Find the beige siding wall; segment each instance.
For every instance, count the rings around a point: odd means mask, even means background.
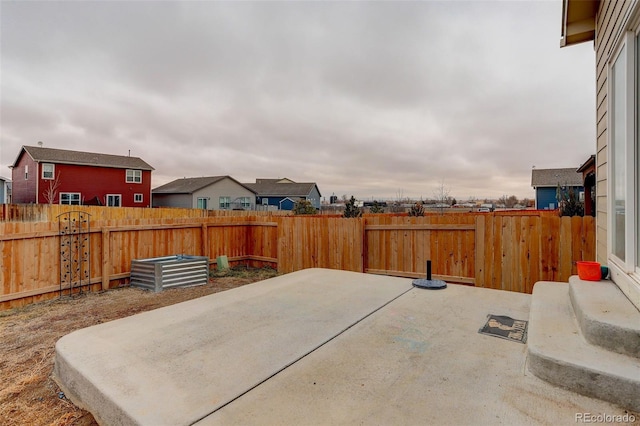
[[[595,46],[596,50],[596,74],[597,112],[596,116],[597,124],[597,156],[596,160],[597,172],[597,181],[596,185],[597,197],[597,261],[607,265],[607,201],[608,184],[607,168],[608,156],[607,143],[608,137],[607,118],[608,99],[607,95],[608,85],[607,81],[609,60],[621,32],[624,27],[626,19],[630,11],[631,2],[627,0],[602,0],[600,5],[597,17],[597,25]]]
[[[214,184],[195,192],[192,200],[193,208],[197,208],[197,198],[202,197],[209,197],[209,210],[219,210],[219,197],[224,196],[229,196],[232,203],[237,197],[250,197],[252,205],[255,205],[255,194],[249,190],[230,179],[226,178]]]

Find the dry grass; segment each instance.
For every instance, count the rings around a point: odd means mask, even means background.
[[[0,334],[2,341],[0,348],[0,417],[3,425],[97,425],[90,413],[80,409],[64,398],[51,376],[53,368],[55,343],[61,337],[75,330],[154,309],[237,287],[277,275],[273,268],[257,269],[235,268],[226,272],[213,273],[209,284],[203,286],[166,290],[160,294],[129,287],[50,301],[12,310],[0,312]]]

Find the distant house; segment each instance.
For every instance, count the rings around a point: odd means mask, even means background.
[[[309,200],[316,209],[320,209],[321,199],[321,195],[317,186],[315,183],[298,183],[286,178],[281,179],[256,179],[256,183],[245,183],[244,185],[253,190],[256,194],[257,209],[292,210],[296,202],[300,200]]]
[[[0,204],[12,203],[11,202],[11,180],[0,176]]]
[[[256,195],[254,191],[236,180],[229,176],[212,176],[207,177],[183,178],[172,181],[153,190],[153,207],[168,207],[195,208],[213,210],[255,210]]]
[[[535,198],[535,209],[554,209],[558,208],[559,202],[557,198],[557,190],[559,186],[563,189],[569,190],[571,188],[579,194],[584,192],[582,174],[577,172],[577,168],[545,169],[534,169],[532,171],[532,177],[531,184],[536,193]]]
[[[29,146],[23,146],[12,166],[12,202],[17,204],[26,203],[42,203],[80,205],[85,204],[125,207],[151,207],[151,174],[154,169],[139,157],[133,157]]]

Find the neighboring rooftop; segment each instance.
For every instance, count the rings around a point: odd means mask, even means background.
[[[156,194],[190,194],[215,183],[225,179],[230,179],[240,185],[246,187],[250,190],[252,189],[230,177],[225,175],[226,176],[221,176],[199,177],[178,179],[156,188],[152,192]]]
[[[558,185],[565,186],[583,186],[582,174],[577,172],[577,168],[561,168],[559,169],[532,169],[532,174],[531,187],[557,187]]]
[[[15,161],[11,167],[15,167],[25,151],[35,162],[49,162],[57,164],[89,165],[94,166],[116,168],[137,169],[153,171],[154,168],[138,157],[125,156],[106,154],[87,152],[68,150],[29,146],[23,146]]]
[[[577,170],[577,172],[582,173],[592,167],[595,167],[596,157],[595,155],[590,155],[589,159],[584,162]]]
[[[256,183],[245,183],[244,185],[255,192],[259,196],[271,196],[294,197],[307,197],[316,185],[316,183],[310,182],[298,183],[286,178],[280,179],[262,179],[256,179]]]
[[[256,181],[257,184],[276,183],[297,183],[287,178],[279,178],[275,179],[271,178],[257,178]]]

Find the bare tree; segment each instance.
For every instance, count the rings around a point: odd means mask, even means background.
[[[436,202],[436,206],[440,209],[440,213],[443,214],[445,205],[450,206],[451,204],[452,198],[450,195],[450,188],[446,186],[444,179],[442,179],[439,186],[435,189],[434,194],[434,198]]]
[[[391,213],[392,212],[403,212],[404,210],[403,203],[404,205],[404,193],[403,189],[398,189],[396,192],[396,199],[392,204],[390,208]]]
[[[49,180],[48,185],[45,189],[43,193],[45,200],[48,204],[54,204],[56,201],[58,193],[58,189],[60,186],[59,174],[55,179]]]
[[[498,202],[507,208],[513,208],[517,203],[518,205],[518,200],[516,196],[514,195],[509,196],[503,195],[503,196],[499,198]]]

